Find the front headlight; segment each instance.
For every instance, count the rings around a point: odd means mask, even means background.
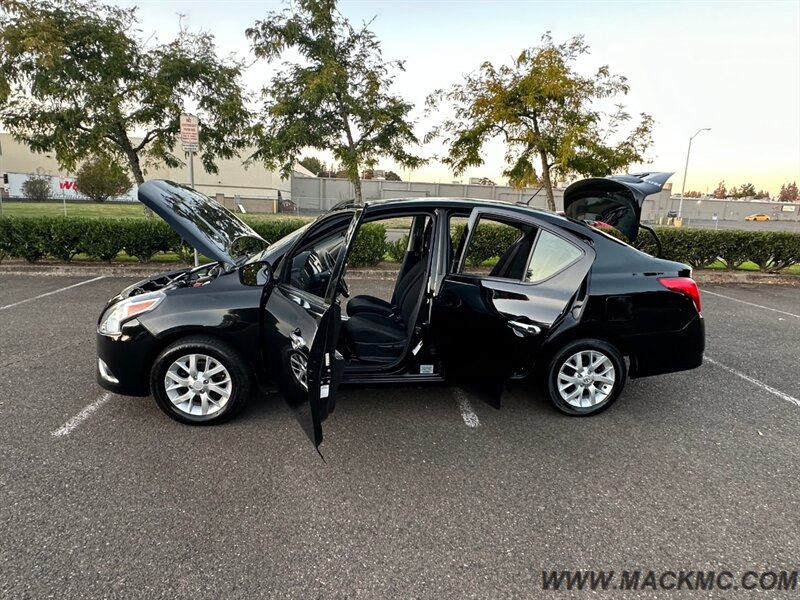
[[[153,310],[161,303],[166,296],[162,291],[157,291],[130,297],[112,306],[105,312],[101,318],[98,330],[101,334],[110,335],[116,335],[120,333],[122,324],[127,320],[139,315]]]

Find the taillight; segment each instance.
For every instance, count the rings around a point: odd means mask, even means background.
[[[701,302],[699,290],[696,283],[692,278],[686,277],[663,277],[657,279],[663,286],[672,291],[682,293],[691,298],[698,312],[701,312]]]

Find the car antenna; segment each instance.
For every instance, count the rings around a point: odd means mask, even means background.
[[[544,187],[542,184],[536,191],[527,201],[517,201],[516,204],[519,205],[530,206],[530,203],[538,194]]]

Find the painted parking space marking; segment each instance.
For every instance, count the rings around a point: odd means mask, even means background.
[[[800,407],[800,399],[794,397],[771,386],[736,370],[715,360],[705,356],[703,360],[721,368],[745,380],[770,393],[799,407]]]
[[[88,419],[95,412],[111,399],[112,395],[109,391],[83,409],[59,428],[50,434],[55,437],[64,437],[68,435]]]
[[[455,399],[463,420],[467,427],[476,428],[480,426],[480,422],[478,416],[474,411],[468,399],[462,390],[454,387],[453,392]]]
[[[104,275],[80,282],[52,291],[48,292],[26,299],[18,301],[17,302],[0,307],[0,311],[33,301],[39,299],[66,291],[77,287],[98,281],[107,277]]]
[[[729,300],[741,303],[747,305],[782,314],[792,317],[800,319],[800,315],[758,304],[746,301],[733,297],[721,294],[704,289],[701,289],[702,293],[723,298]]]

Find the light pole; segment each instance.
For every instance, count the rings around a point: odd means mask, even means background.
[[[692,141],[697,135],[703,131],[710,131],[710,128],[701,128],[693,135],[689,139],[689,143],[687,151],[687,155],[681,192],[681,197],[679,205],[678,216],[679,219],[682,218],[682,209],[684,197],[686,180],[688,168],[690,154]]]

